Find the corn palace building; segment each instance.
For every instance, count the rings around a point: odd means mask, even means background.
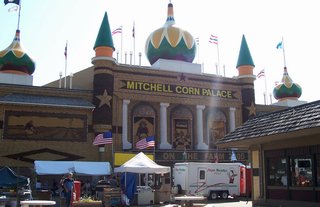
[[[216,142],[257,113],[254,94],[254,65],[245,36],[242,37],[237,64],[238,76],[232,78],[202,73],[201,65],[192,63],[196,53],[196,45],[195,40],[190,33],[174,26],[173,6],[170,2],[168,6],[168,17],[163,26],[152,32],[146,42],[146,54],[151,66],[121,64],[113,57],[114,47],[107,12],[104,16],[94,45],[95,55],[91,60],[92,66],[78,72],[71,76],[65,77],[40,87],[32,85],[35,63],[21,47],[19,30],[17,30],[12,44],[0,52],[0,109],[1,119],[0,162],[2,166],[19,167],[22,174],[29,175],[35,160],[49,160],[108,161],[117,166],[123,163],[127,154],[135,154],[141,151],[154,155],[154,160],[159,164],[172,166],[175,162],[188,161],[215,162],[229,162],[233,152],[238,161],[248,165],[247,146],[234,148],[226,147],[218,149]],[[96,136],[105,132],[112,135],[112,144],[94,146],[93,142]],[[138,142],[149,137],[154,138],[155,147],[140,149]],[[276,106],[259,107],[268,111],[279,110]]]

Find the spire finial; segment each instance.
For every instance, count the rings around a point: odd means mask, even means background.
[[[165,26],[171,26],[175,24],[174,16],[173,11],[173,3],[172,5],[171,0],[170,1],[170,3],[168,5],[167,20],[166,21]]]

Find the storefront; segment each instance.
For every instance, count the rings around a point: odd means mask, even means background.
[[[253,203],[258,204],[271,204],[294,207],[295,206],[318,206],[320,201],[320,142],[319,138],[320,134],[320,119],[319,115],[320,111],[320,101],[317,101],[290,108],[284,110],[255,117],[246,122],[219,142],[218,146],[240,147],[245,145],[249,146],[249,161],[252,166],[253,174],[252,181]]]

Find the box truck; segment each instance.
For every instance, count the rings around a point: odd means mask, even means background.
[[[241,163],[211,163],[189,162],[182,163],[175,163],[173,171],[174,179],[174,185],[179,193],[183,193],[189,195],[201,195],[207,197],[212,200],[219,198],[227,199],[229,195],[232,196],[242,196],[247,194],[246,183],[246,166]]]

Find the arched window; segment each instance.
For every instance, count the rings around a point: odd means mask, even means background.
[[[213,149],[217,148],[216,146],[216,142],[220,139],[224,137],[226,133],[226,117],[224,113],[218,110],[212,110],[208,113],[207,120],[207,134],[209,146],[209,149]]]
[[[132,126],[133,132],[133,140],[135,150],[136,148],[136,143],[141,140],[145,138],[153,136],[154,137],[156,142],[155,131],[155,111],[150,105],[144,104],[140,104],[133,109],[133,128]]]
[[[193,134],[192,130],[193,122],[192,123],[193,117],[191,112],[188,108],[184,107],[178,107],[172,111],[172,145],[173,149],[178,149],[182,150],[187,149],[192,149],[193,141]]]

